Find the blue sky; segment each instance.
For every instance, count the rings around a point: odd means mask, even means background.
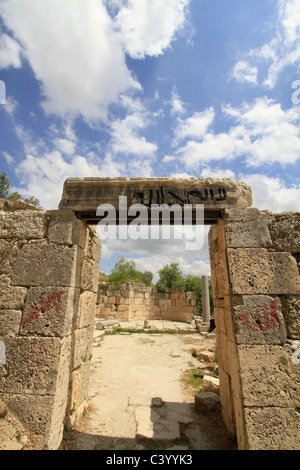
[[[6,84],[6,104],[0,104],[0,171],[5,171],[11,179],[11,191],[18,191],[25,197],[33,195],[39,199],[43,208],[56,209],[60,200],[63,183],[67,177],[102,176],[144,176],[227,177],[245,181],[253,187],[253,206],[275,212],[300,209],[300,4],[297,0],[71,0],[0,0],[0,79]],[[139,269],[156,271],[170,261],[178,261],[185,273],[209,274],[208,250],[206,245],[201,253],[185,253],[181,244],[153,241],[134,243],[115,240],[104,244],[101,269],[108,272],[118,254],[123,254],[135,260]]]

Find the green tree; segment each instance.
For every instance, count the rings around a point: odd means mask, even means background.
[[[153,277],[153,273],[152,273],[149,271],[142,272],[136,271],[137,275],[138,282],[142,282],[143,283],[147,286],[149,287],[152,285]]]
[[[166,265],[161,269],[159,271],[159,279],[156,285],[158,287],[159,291],[163,291],[168,287],[173,288],[180,287],[184,287],[184,280],[182,276],[182,272],[180,268],[178,263],[171,263],[170,265]]]
[[[9,178],[8,180],[7,175],[5,172],[1,172],[0,175],[0,198],[7,198],[10,184]]]
[[[136,270],[136,263],[131,260],[127,260],[122,256],[117,259],[117,261],[108,278],[108,282],[116,286],[120,284],[125,283],[132,281],[145,284],[147,286],[151,286],[153,277],[152,273],[148,271],[144,272],[144,273]]]
[[[184,282],[185,290],[188,291],[192,291],[196,293],[197,297],[197,307],[201,309],[202,307],[202,277],[198,276],[189,275],[185,277]]]
[[[0,198],[8,199],[9,200],[14,201],[19,199],[23,199],[22,195],[18,192],[14,192],[9,195],[7,194],[9,193],[10,181],[7,177],[7,173],[3,172],[1,173],[0,174]],[[34,196],[30,196],[29,198],[24,199],[25,201],[26,202],[31,204],[36,207],[40,207],[40,201],[36,198]]]

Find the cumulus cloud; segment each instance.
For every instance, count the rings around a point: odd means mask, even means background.
[[[32,154],[27,154],[24,160],[16,166],[15,172],[19,179],[21,186],[15,189],[25,196],[29,196],[33,195],[39,199],[43,208],[48,209],[57,209],[61,198],[64,181],[69,177],[80,177],[107,176],[108,174],[112,177],[117,176],[121,176],[124,170],[123,165],[112,160],[109,154],[100,162],[94,161],[90,161],[85,157],[81,155],[76,155],[67,161],[63,157],[62,153],[57,150],[50,151],[52,152],[47,152],[40,156]]]
[[[98,0],[63,0],[47,0],[33,2],[29,0],[12,0],[1,2],[0,11],[7,27],[12,30],[14,35],[23,46],[23,53],[33,70],[37,79],[41,84],[44,97],[43,105],[45,112],[63,115],[82,115],[87,119],[105,118],[108,106],[113,102],[117,101],[120,94],[132,88],[140,88],[139,84],[134,81],[126,65],[122,42],[119,36],[114,31],[112,20],[102,2]]]
[[[165,49],[169,47],[177,32],[182,29],[186,21],[186,9],[190,0],[152,0],[128,0],[120,2],[114,2],[116,7],[120,7],[115,19],[115,26],[120,33],[126,51],[132,58],[143,58],[147,55],[153,56],[157,56],[163,53]]]
[[[247,175],[240,175],[239,178],[250,185],[252,189],[253,199],[253,206],[261,210],[268,210],[274,213],[277,213],[287,211],[300,211],[300,185],[296,185],[289,187],[287,187],[285,182],[279,178],[273,178],[263,174],[249,174]]]
[[[11,67],[16,68],[20,68],[22,63],[21,58],[21,46],[17,41],[6,34],[2,34],[0,38],[0,69],[5,69]]]
[[[179,118],[177,127],[175,133],[175,141],[179,141],[185,139],[186,137],[197,138],[201,138],[206,135],[208,128],[212,124],[215,114],[213,107],[211,107],[202,112],[196,112],[190,117],[184,120]]]
[[[263,85],[271,89],[274,88],[281,73],[289,66],[298,66],[300,59],[300,5],[299,0],[278,0],[277,7],[278,11],[278,15],[275,35],[270,41],[258,48],[249,50],[245,56],[245,60],[238,61],[232,72],[231,76],[240,82],[245,82],[257,84],[257,74],[259,66],[263,63],[268,65],[267,75],[263,80]]]
[[[283,164],[294,164],[300,157],[300,133],[299,124],[300,110],[296,107],[285,110],[277,103],[270,99],[263,97],[249,103],[245,103],[239,107],[228,105],[222,106],[223,116],[231,119],[235,122],[226,133],[203,132],[202,136],[200,131],[197,138],[196,126],[190,124],[196,122],[193,117],[187,119],[185,123],[181,121],[178,128],[175,132],[175,142],[179,135],[194,137],[176,150],[177,156],[183,159],[184,165],[188,168],[214,160],[230,160],[240,157],[244,158],[248,166],[259,166],[263,164],[272,164],[276,162]],[[205,111],[202,115],[214,116],[210,109]]]
[[[239,61],[235,66],[232,72],[232,78],[233,78],[242,83],[248,83],[256,85],[257,83],[257,77],[258,71],[257,67],[251,67],[247,62],[243,61]]]
[[[112,141],[112,149],[114,153],[129,154],[133,154],[142,157],[154,155],[157,149],[157,145],[154,143],[148,142],[145,137],[139,135],[139,130],[145,128],[148,123],[146,113],[136,112],[127,115],[124,119],[118,119],[111,123],[111,127],[112,131],[111,135]]]

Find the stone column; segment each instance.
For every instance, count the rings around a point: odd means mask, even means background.
[[[203,322],[205,323],[209,323],[210,321],[210,307],[209,288],[209,277],[207,276],[202,276],[202,302]]]

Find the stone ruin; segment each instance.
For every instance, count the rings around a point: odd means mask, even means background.
[[[165,292],[158,292],[157,287],[148,287],[142,284],[137,284],[131,281],[126,284],[122,284],[116,288],[109,285],[99,286],[96,307],[96,318],[104,318],[107,320],[131,321],[150,320],[167,320],[191,323],[195,316],[199,316],[199,308],[197,308],[197,295],[193,292],[185,292],[184,288],[165,288]]]
[[[235,180],[152,178],[70,178],[65,183],[59,210],[37,210],[27,205],[0,200],[0,416],[5,416],[3,409],[9,410],[28,432],[36,449],[57,449],[62,441],[64,425],[70,428],[83,409],[87,395],[97,296],[101,243],[95,231],[95,225],[100,220],[96,208],[103,202],[117,208],[118,196],[126,196],[129,204],[143,204],[150,209],[152,204],[191,204],[204,204],[204,223],[210,224],[209,242],[221,403],[224,422],[230,433],[236,436],[239,449],[298,449],[300,444],[299,426],[300,406],[300,278],[299,274],[300,240],[300,213],[274,214],[251,207],[251,187]],[[130,222],[130,214],[126,215],[125,225]]]

